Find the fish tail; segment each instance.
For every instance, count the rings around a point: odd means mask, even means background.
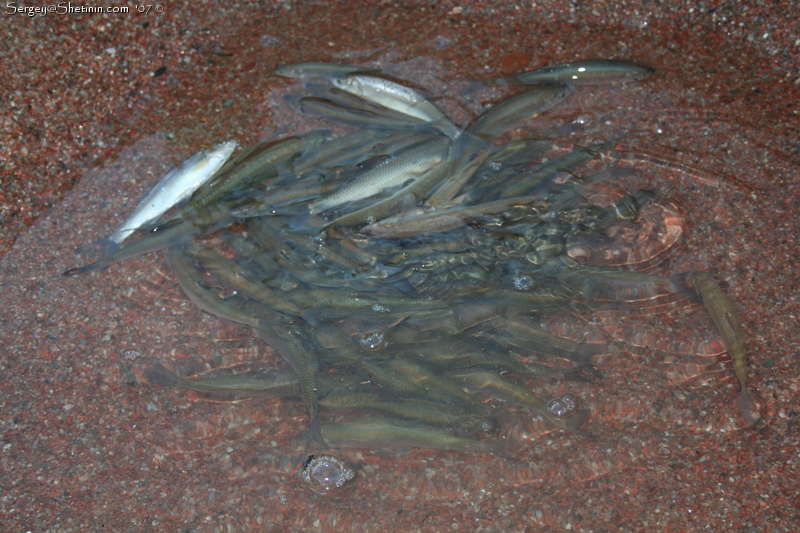
[[[144,370],[144,375],[148,382],[148,383],[169,388],[177,388],[181,383],[182,379],[176,374],[165,367],[160,363],[156,361],[151,368]]]
[[[564,379],[581,382],[585,382],[593,384],[603,384],[604,377],[597,366],[593,364],[587,363],[575,368],[564,370]]]
[[[481,451],[502,456],[509,456],[511,451],[511,446],[512,444],[508,439],[500,439],[484,440],[476,441],[473,448],[477,451]]]
[[[591,361],[595,354],[595,352],[589,349],[594,345],[583,343],[575,351],[571,352],[567,358],[580,366],[573,370],[578,370],[582,369],[591,363]],[[570,377],[565,379],[571,379]]]
[[[515,80],[513,76],[504,77],[494,78],[489,79],[477,80],[479,83],[488,87],[494,87],[507,86],[513,84]]]
[[[92,263],[79,267],[72,268],[65,271],[60,275],[63,277],[67,277],[76,276],[85,273],[100,269],[109,266],[104,260],[99,260]]]
[[[315,442],[321,444],[325,448],[329,448],[328,444],[324,439],[321,432],[320,427],[316,413],[314,413],[308,430],[309,441]]]
[[[591,417],[591,409],[583,409],[568,416],[559,418],[557,417],[548,417],[548,419],[560,428],[580,436],[591,437],[592,433],[587,430],[580,429]]]
[[[296,231],[299,230],[313,230],[313,232],[321,231],[326,226],[326,222],[315,215],[312,211],[311,213],[300,213],[289,220],[288,224],[291,229]]]
[[[692,273],[679,273],[665,278],[671,289],[670,293],[677,293],[692,299],[696,299],[697,292],[693,287],[689,287],[688,281]]]
[[[742,388],[737,404],[740,414],[748,426],[752,426],[761,418],[757,407],[749,393],[745,388]]]

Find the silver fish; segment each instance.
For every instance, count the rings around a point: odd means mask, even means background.
[[[320,428],[323,438],[333,446],[367,448],[378,448],[389,449],[415,447],[451,450],[464,450],[503,454],[506,450],[505,440],[478,440],[460,437],[445,429],[418,422],[402,421],[376,417],[362,417],[353,421],[323,424]]]
[[[179,167],[171,171],[142,198],[132,214],[125,219],[114,232],[107,237],[83,249],[97,247],[107,253],[114,250],[135,231],[150,222],[154,221],[171,208],[188,197],[209,180],[228,159],[237,145],[237,141],[227,141],[216,146],[208,151],[201,151],[187,160]]]
[[[369,101],[416,118],[429,123],[441,130],[444,134],[453,139],[459,136],[460,131],[442,111],[417,91],[387,79],[358,73],[354,73],[340,78],[333,79],[332,83],[339,89]]]

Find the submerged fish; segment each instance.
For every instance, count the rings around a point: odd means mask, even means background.
[[[257,397],[285,397],[293,399],[301,399],[301,391],[298,377],[294,370],[288,368],[265,371],[205,377],[183,378],[171,371],[157,361],[149,368],[145,369],[144,374],[149,383],[164,387],[191,390],[236,400]],[[323,375],[320,384],[321,395],[327,395],[335,391],[348,390],[358,383],[358,379],[355,375],[338,373]]]
[[[502,133],[512,129],[548,110],[557,105],[574,90],[570,85],[556,84],[529,90],[502,101],[479,116],[467,128],[464,133],[490,141]]]
[[[388,395],[380,395],[364,392],[335,391],[320,400],[320,405],[327,408],[342,409],[352,409],[376,411],[400,417],[459,430],[467,434],[478,434],[486,428],[495,426],[487,415],[489,410],[479,409],[472,413],[471,409],[433,401],[415,399],[407,397],[400,400],[392,398]]]
[[[369,67],[340,63],[316,62],[304,62],[280,66],[275,71],[276,74],[285,77],[302,79],[315,77],[328,78],[344,76],[353,73],[380,73],[382,69],[375,67]]]
[[[319,434],[318,421],[319,402],[318,398],[320,381],[319,376],[318,358],[306,347],[306,340],[297,328],[283,324],[264,325],[257,329],[257,334],[283,357],[297,375],[302,398],[305,403],[311,419],[310,429],[313,436],[324,443]]]
[[[304,97],[299,100],[299,106],[305,111],[309,112],[359,127],[386,129],[420,129],[426,123],[415,117],[398,113],[392,113],[390,109],[381,110],[379,106],[363,107],[349,107],[334,100],[314,97]]]
[[[310,203],[309,210],[312,215],[340,205],[372,196],[390,188],[402,185],[409,180],[417,179],[435,166],[441,164],[446,158],[452,144],[447,137],[437,135],[418,143],[394,155],[387,157],[375,166],[321,198]]]
[[[193,390],[218,400],[280,395],[304,403],[311,418],[310,433],[324,444],[373,448],[418,447],[503,453],[506,441],[488,438],[503,400],[529,407],[515,412],[544,417],[557,427],[583,436],[590,413],[570,394],[543,395],[526,386],[527,380],[558,379],[599,383],[603,376],[591,362],[594,356],[613,353],[629,334],[635,346],[649,342],[636,323],[629,327],[623,310],[646,316],[677,308],[692,287],[701,296],[726,342],[743,389],[739,406],[749,424],[759,415],[745,388],[744,336],[731,302],[705,273],[665,277],[630,270],[673,247],[683,227],[678,208],[665,207],[653,191],[631,191],[624,169],[635,166],[615,140],[605,127],[586,127],[596,118],[590,109],[571,121],[563,113],[544,123],[530,123],[536,136],[507,143],[506,134],[556,105],[578,85],[625,82],[638,76],[636,66],[614,62],[577,62],[499,80],[538,85],[491,107],[463,131],[419,92],[394,81],[367,74],[358,66],[324,63],[289,65],[278,70],[283,75],[326,81],[302,85],[311,95],[290,97],[304,108],[356,126],[357,132],[336,136],[321,130],[252,145],[231,158],[172,216],[94,263],[65,272],[66,276],[87,272],[142,253],[169,248],[169,263],[184,292],[201,310],[254,329],[291,367],[268,372],[183,378],[157,364],[144,372],[153,384]],[[350,474],[327,455],[310,457],[303,465],[305,483],[321,482],[320,493],[343,487]],[[588,261],[589,254],[604,252],[622,246],[637,262]],[[589,249],[582,264],[568,253],[576,241]]]
[[[199,308],[209,313],[242,324],[257,328],[261,325],[262,321],[276,318],[275,314],[270,315],[270,309],[264,305],[237,295],[226,298],[222,298],[211,288],[207,284],[200,269],[195,263],[193,257],[185,251],[178,249],[171,249],[169,257],[170,265],[185,293]]]
[[[389,238],[410,237],[435,233],[444,233],[458,228],[467,225],[469,221],[477,219],[485,215],[497,213],[507,209],[512,206],[528,206],[531,213],[536,213],[536,207],[529,204],[542,201],[537,195],[505,199],[478,205],[445,207],[437,210],[420,210],[384,219],[362,228],[359,232],[379,238]]]
[[[280,169],[295,157],[323,143],[327,136],[327,131],[317,131],[305,135],[289,137],[261,147],[258,151],[251,154],[248,158],[229,170],[225,175],[208,187],[197,192],[186,206],[179,211],[174,218],[184,218],[189,217],[218,203],[229,194],[238,189],[268,179],[276,178]]]
[[[416,447],[451,450],[467,450],[501,454],[505,452],[506,442],[502,440],[478,440],[457,436],[445,429],[418,422],[402,421],[376,417],[363,417],[356,420],[344,422],[323,424],[320,428],[323,438],[332,445],[344,447],[377,448],[387,449]]]
[[[602,60],[585,60],[550,66],[528,72],[508,76],[492,80],[488,83],[497,85],[516,84],[523,84],[527,85],[569,83],[576,86],[586,86],[624,83],[641,80],[656,72],[653,68],[629,61],[604,59]]]
[[[141,238],[113,252],[103,256],[94,262],[78,267],[72,268],[62,273],[63,277],[74,276],[107,267],[117,262],[129,259],[144,254],[183,244],[195,236],[210,233],[231,223],[234,219],[228,214],[232,203],[228,202],[213,206],[209,209],[195,213],[192,217],[176,220],[170,224],[166,224],[158,231],[148,233]]]
[[[266,372],[195,378],[189,379],[181,377],[157,362],[153,366],[145,370],[144,374],[149,383],[165,387],[191,390],[207,393],[228,394],[237,399],[245,397],[266,396],[282,396],[299,398],[301,393],[297,376],[292,369],[283,369]]]
[[[562,416],[559,411],[554,411],[549,403],[542,400],[530,390],[507,379],[496,373],[482,370],[465,369],[449,372],[450,376],[464,383],[468,388],[487,392],[494,397],[518,403],[537,411],[558,428],[583,436],[591,436],[590,432],[580,428],[590,419],[591,411],[587,409],[573,410],[567,416]]]
[[[250,273],[239,264],[218,254],[212,250],[196,244],[189,244],[186,251],[191,255],[208,271],[212,273],[229,287],[248,297],[265,303],[277,311],[295,316],[300,316],[304,313],[297,307],[278,295],[264,284],[260,282]]]
[[[746,353],[744,332],[733,302],[720,288],[713,276],[706,272],[696,271],[689,275],[695,289],[700,296],[722,337],[733,363],[734,369],[741,386],[741,390],[738,405],[740,413],[747,424],[752,426],[760,417],[759,412],[746,387]]]

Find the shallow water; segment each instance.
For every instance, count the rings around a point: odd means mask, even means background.
[[[585,499],[595,497],[594,509],[618,524],[620,500],[640,509],[667,502],[656,487],[660,474],[704,450],[744,439],[734,401],[738,387],[711,322],[698,306],[682,307],[664,315],[624,317],[602,312],[567,323],[548,321],[550,330],[564,336],[624,339],[632,346],[597,360],[607,377],[603,386],[532,382],[553,397],[567,393],[578,394],[595,412],[591,425],[599,437],[592,441],[554,431],[517,408],[507,433],[525,444],[510,457],[421,450],[398,452],[349,451],[346,456],[361,467],[354,490],[337,500],[321,500],[301,488],[296,473],[309,449],[293,438],[308,421],[302,404],[272,399],[236,404],[197,402],[182,392],[155,389],[137,380],[136,369],[149,356],[191,373],[233,365],[268,369],[284,365],[244,328],[229,325],[194,309],[174,282],[162,255],[143,257],[82,278],[60,281],[57,274],[76,263],[71,250],[100,236],[124,215],[124,193],[133,201],[177,159],[162,135],[144,136],[103,169],[86,175],[70,196],[22,236],[3,261],[6,319],[6,372],[20,385],[5,393],[10,415],[7,457],[11,470],[28,474],[18,487],[20,501],[48,490],[61,499],[91,498],[111,509],[94,527],[124,524],[124,512],[146,509],[142,523],[194,524],[204,530],[228,524],[245,531],[266,524],[326,530],[357,519],[363,530],[373,529],[384,520],[427,530],[468,530],[478,524],[490,531],[520,523],[558,528],[570,521],[590,529]],[[659,64],[659,77],[625,88],[583,90],[557,112],[567,117],[595,108],[593,124],[605,131],[647,131],[634,151],[683,165],[663,165],[650,158],[632,159],[644,176],[640,182],[666,191],[679,202],[686,219],[683,248],[658,267],[669,272],[706,269],[728,282],[727,292],[739,303],[750,338],[752,386],[770,425],[789,399],[773,387],[764,362],[790,371],[791,345],[779,337],[780,323],[796,323],[797,304],[790,294],[796,280],[786,266],[797,254],[791,233],[797,222],[790,192],[779,189],[798,170],[783,132],[756,128],[715,102],[705,102],[694,87],[705,64],[702,58],[689,67],[686,80],[676,81],[677,68]],[[435,94],[456,91],[442,106],[462,123],[489,102],[459,93],[460,81],[447,84],[437,80],[463,77],[464,71],[446,68],[446,59],[415,59],[401,65],[397,71]],[[263,123],[254,137],[286,123],[304,132],[283,100],[285,81],[264,81]],[[734,494],[747,466],[729,467],[723,483]],[[676,361],[637,348],[657,341],[662,351],[695,354]],[[624,488],[603,502],[602,479]],[[645,489],[626,481],[638,472],[650,474]],[[55,523],[55,504],[39,514],[40,521]],[[768,284],[784,284],[786,297],[775,299]],[[397,64],[391,53],[366,56]],[[711,109],[696,111],[697,103],[708,103]]]

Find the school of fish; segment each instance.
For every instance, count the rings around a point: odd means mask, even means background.
[[[177,376],[159,363],[147,370],[148,380],[157,385],[225,394],[229,397],[282,396],[304,402],[309,414],[308,438],[324,447],[394,448],[413,447],[504,453],[507,443],[498,436],[498,401],[524,406],[556,427],[582,436],[591,433],[591,414],[577,397],[540,398],[524,383],[531,378],[600,382],[603,378],[592,357],[617,350],[614,344],[579,341],[554,335],[541,326],[539,317],[637,309],[644,303],[679,298],[703,302],[723,338],[741,385],[739,409],[748,426],[758,421],[758,411],[747,390],[745,339],[734,305],[709,273],[696,271],[665,277],[634,270],[626,260],[608,261],[616,230],[635,223],[645,211],[678,212],[672,201],[655,190],[620,190],[612,202],[598,206],[587,200],[587,192],[600,184],[607,188],[627,172],[612,162],[588,172],[585,165],[613,148],[612,141],[565,148],[554,136],[515,137],[512,132],[571,97],[576,86],[634,83],[654,73],[652,68],[625,61],[591,60],[558,65],[485,82],[492,86],[521,86],[522,90],[459,127],[424,94],[374,69],[326,62],[282,66],[276,73],[301,80],[310,94],[294,100],[302,110],[351,127],[350,133],[333,137],[325,130],[252,145],[233,157],[234,141],[196,155],[152,190],[131,217],[101,243],[112,244],[97,261],[64,272],[65,277],[89,272],[147,252],[167,249],[172,270],[188,297],[202,310],[249,327],[287,361],[286,370],[191,379]],[[660,260],[679,239],[662,226],[664,249],[640,252],[637,266]],[[323,471],[327,480],[336,459],[309,460],[303,472]],[[354,476],[340,474],[331,486]]]

